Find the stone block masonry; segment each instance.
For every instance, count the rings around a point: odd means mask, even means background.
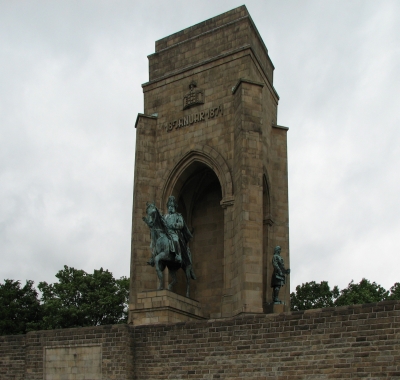
[[[308,379],[348,379],[352,378],[385,379],[400,378],[400,302],[391,301],[375,304],[265,315],[246,316],[230,319],[162,326],[142,327],[135,328],[135,372],[138,379],[277,379],[281,380]]]
[[[103,326],[31,332],[25,335],[17,336],[0,336],[0,380],[79,380],[117,379],[127,380],[132,378],[133,368],[133,353],[131,345],[133,343],[130,334],[130,328],[126,325]]]
[[[32,332],[25,335],[0,337],[0,380],[45,379],[133,379],[137,380],[176,379],[276,379],[280,380],[307,379],[400,379],[400,301],[386,301],[381,303],[275,314],[240,315],[236,317],[147,326],[120,325]]]
[[[26,335],[17,335],[15,336],[0,336],[0,380],[11,380],[20,380],[25,379],[26,342]]]
[[[273,86],[273,66],[266,47],[245,6],[241,6],[157,41],[155,52],[149,56],[149,82],[143,84],[144,110],[138,116],[136,124],[136,145],[131,242],[130,321],[138,325],[142,322],[165,323],[165,319],[179,318],[165,313],[165,305],[156,306],[139,316],[138,311],[143,305],[137,294],[154,291],[158,286],[156,272],[147,263],[150,253],[150,238],[148,227],[141,221],[145,213],[146,201],[154,200],[161,213],[165,214],[167,198],[172,194],[178,202],[177,212],[181,213],[193,235],[190,244],[194,272],[198,280],[190,283],[190,297],[197,300],[204,318],[229,318],[245,313],[264,313],[272,308],[272,260],[274,247],[279,245],[286,264],[290,269],[287,148],[287,128],[277,127],[277,110],[279,98]],[[290,275],[280,295],[285,311],[290,311]],[[179,270],[177,286],[172,290],[182,296],[186,295],[183,275]],[[179,317],[190,315],[183,308]]]

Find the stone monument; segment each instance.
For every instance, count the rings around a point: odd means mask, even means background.
[[[0,336],[0,380],[127,379],[246,379],[399,378],[400,346],[400,301],[392,300],[378,303],[275,314],[289,310],[289,274],[286,128],[276,125],[277,95],[272,86],[272,66],[265,47],[246,9],[242,6],[158,41],[155,54],[150,56],[150,82],[144,84],[145,110],[137,119],[136,160],[134,184],[130,309],[129,324],[107,325],[30,332],[25,335]]]
[[[127,379],[239,379],[394,378],[399,378],[400,346],[400,301],[385,301],[378,303],[275,314],[289,310],[289,274],[286,128],[276,125],[278,97],[272,86],[272,66],[265,47],[246,9],[242,6],[158,41],[155,54],[150,56],[150,82],[144,84],[145,110],[137,119],[136,159],[134,185],[130,309],[129,324],[107,325],[30,332],[25,335],[0,336],[0,380]]]
[[[287,166],[287,128],[277,124],[277,108],[279,97],[273,86],[273,66],[266,47],[244,5],[223,14],[156,41],[155,52],[149,56],[149,81],[142,85],[144,94],[144,111],[137,116],[132,229],[130,312],[129,323],[136,325],[229,317],[245,313],[264,313],[273,311],[273,292],[271,281],[274,269],[272,263],[274,247],[280,245],[285,263],[289,266],[288,185]],[[188,243],[193,276],[198,279],[190,282],[190,295],[186,286],[187,271],[165,272],[162,276],[149,264],[151,238],[148,226],[141,219],[147,215],[146,202],[152,201],[162,215],[168,214],[167,203],[171,195],[193,238]],[[289,277],[280,292],[281,311],[289,311]]]

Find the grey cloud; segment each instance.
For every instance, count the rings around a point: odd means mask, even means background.
[[[241,2],[205,0],[188,6],[184,1],[163,2],[151,0],[144,2],[120,1],[50,2],[46,1],[4,2],[0,3],[0,59],[2,63],[0,98],[0,242],[2,249],[1,278],[26,279],[54,281],[54,274],[65,264],[90,271],[101,266],[110,270],[117,276],[129,275],[130,237],[136,114],[143,111],[142,83],[148,80],[147,55],[153,53],[155,40],[240,5]],[[351,279],[358,281],[364,276],[387,287],[398,281],[399,221],[399,124],[398,101],[400,60],[399,45],[400,27],[396,21],[400,6],[397,1],[347,1],[323,2],[317,1],[285,2],[249,0],[246,4],[266,44],[275,67],[274,84],[280,96],[278,123],[289,126],[289,178],[292,287],[305,281],[326,280],[344,287]],[[380,253],[386,260],[378,259]]]

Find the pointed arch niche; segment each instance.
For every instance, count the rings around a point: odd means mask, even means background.
[[[270,189],[271,187],[268,175],[264,167],[263,182],[263,280],[263,302],[264,312],[268,311],[268,304],[272,303],[272,289],[270,285],[270,280],[272,276],[273,269],[271,264],[273,248],[271,245],[272,237],[272,230],[274,222],[273,222],[271,214],[271,208]]]
[[[190,244],[193,260],[193,265],[197,280],[191,282],[191,297],[201,303],[204,316],[215,317],[221,316],[223,296],[229,293],[230,281],[226,270],[229,265],[232,240],[226,224],[232,219],[233,194],[231,174],[225,161],[219,153],[207,146],[198,146],[182,156],[172,170],[162,179],[163,187],[159,189],[158,199],[162,202],[161,206],[163,210],[170,195],[174,195],[178,202],[178,212],[182,214],[193,234],[193,238]],[[185,295],[185,282],[183,271],[179,271],[176,292],[181,295]]]

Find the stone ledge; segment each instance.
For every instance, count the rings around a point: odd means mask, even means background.
[[[198,301],[185,297],[167,290],[160,290],[158,291],[150,291],[138,293],[136,305],[130,305],[131,317],[129,323],[135,326],[153,324],[164,324],[184,322],[205,319]]]
[[[280,125],[272,125],[272,129],[273,128],[279,129],[287,131],[289,130],[289,127],[282,126]]]
[[[235,94],[240,85],[240,84],[245,83],[258,86],[260,87],[264,87],[264,84],[262,83],[251,80],[244,78],[240,78],[236,84],[232,89],[232,94]]]

